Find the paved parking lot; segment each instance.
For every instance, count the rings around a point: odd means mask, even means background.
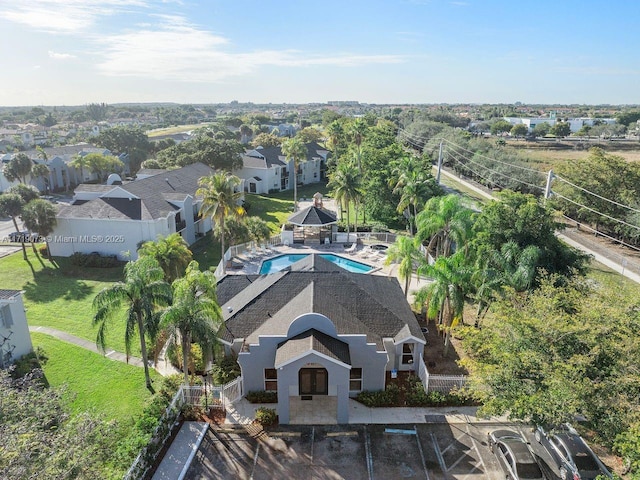
[[[506,427],[523,432],[530,441],[535,453],[545,461],[546,453],[541,450],[533,438],[531,429],[512,424],[498,423],[446,423],[443,416],[432,416],[431,423],[411,425],[282,426],[269,431],[268,435],[241,428],[220,428],[210,429],[199,450],[186,477],[190,479],[218,478],[223,479],[352,479],[356,480],[391,479],[426,479],[493,480],[504,479],[504,474],[487,445],[487,433],[492,430]],[[549,470],[549,478],[555,480],[555,475]]]

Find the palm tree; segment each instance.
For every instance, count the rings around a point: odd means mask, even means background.
[[[333,152],[333,165],[337,162],[340,154],[339,149],[344,140],[344,136],[345,134],[343,124],[339,120],[335,120],[328,126],[326,130],[329,141],[330,141]]]
[[[27,254],[23,236],[19,234],[21,233],[16,220],[21,214],[25,203],[22,197],[16,193],[4,193],[0,195],[0,217],[10,217],[12,220],[17,234],[21,240],[21,242],[24,260],[27,260]]]
[[[404,236],[398,236],[394,242],[387,251],[387,255],[385,264],[389,265],[394,262],[399,262],[398,273],[399,278],[405,280],[405,297],[408,298],[408,294],[411,278],[416,267],[420,262],[424,260],[416,243],[415,239]]]
[[[155,337],[158,329],[158,322],[157,308],[171,304],[171,287],[163,280],[164,272],[156,260],[148,256],[142,256],[138,260],[127,263],[124,270],[125,277],[123,282],[118,282],[104,289],[96,295],[93,301],[93,307],[96,312],[92,321],[92,326],[98,326],[96,344],[104,351],[106,347],[106,335],[113,316],[122,313],[122,307],[126,307],[125,345],[127,357],[130,355],[132,339],[137,328],[139,338],[147,388],[153,393],[148,366],[148,358],[146,346],[146,336]]]
[[[32,179],[42,179],[45,187],[45,192],[48,192],[49,180],[49,176],[50,172],[48,167],[45,164],[37,163],[32,166],[31,173]]]
[[[40,238],[44,238],[47,251],[47,257],[51,258],[49,248],[48,237],[53,231],[57,223],[56,213],[56,208],[48,201],[41,199],[35,199],[23,207],[21,216],[25,227],[32,233],[37,233]],[[37,253],[34,243],[33,237],[31,237],[32,246],[34,253]]]
[[[11,182],[16,180],[26,185],[26,177],[31,171],[33,163],[27,155],[23,153],[19,153],[9,161],[3,168],[3,173],[7,180]]]
[[[215,341],[217,331],[223,319],[221,310],[216,297],[216,280],[212,272],[201,272],[197,261],[192,261],[188,266],[184,277],[174,281],[172,285],[173,295],[173,303],[161,314],[161,326],[170,331],[174,340],[179,336],[181,342],[183,361],[184,384],[188,384],[188,369],[191,345],[192,341],[198,342],[201,346],[203,352],[210,351]]]
[[[283,141],[281,147],[283,153],[288,161],[293,160],[293,174],[292,174],[294,190],[294,211],[297,210],[297,190],[298,166],[300,162],[306,162],[308,153],[308,150],[306,146],[300,138],[294,137]]]
[[[271,235],[271,231],[267,223],[259,217],[255,216],[247,217],[245,222],[250,236],[252,241],[259,243],[264,240],[268,240]]]
[[[150,256],[156,259],[163,271],[165,280],[170,283],[183,276],[187,267],[192,260],[192,253],[189,249],[187,243],[179,233],[174,233],[164,237],[160,236],[154,241],[148,241],[142,244],[138,252],[139,256]]]
[[[460,196],[453,194],[432,198],[426,203],[425,208],[416,216],[417,232],[416,237],[423,243],[428,241],[427,252],[435,251],[435,257],[451,255],[454,243],[459,248],[467,245],[472,233],[472,211],[463,205]]]
[[[445,355],[448,350],[451,330],[458,322],[463,323],[463,315],[465,299],[470,288],[472,270],[467,263],[463,252],[459,251],[448,257],[440,256],[433,265],[423,263],[418,268],[418,274],[433,279],[430,284],[420,289],[415,295],[415,304],[427,306],[427,317],[436,319],[445,336]]]
[[[357,161],[358,170],[362,175],[361,154],[361,149],[362,143],[367,133],[369,127],[364,119],[357,118],[350,124],[348,130],[356,147]]]
[[[77,184],[83,183],[85,178],[84,175],[84,168],[89,166],[89,160],[86,155],[76,155],[69,164],[72,167],[80,170],[80,180]],[[76,179],[77,181],[77,174]]]
[[[244,208],[238,204],[244,193],[236,191],[236,187],[242,182],[238,177],[224,172],[220,172],[206,177],[201,178],[199,182],[200,187],[195,194],[203,198],[200,210],[200,215],[206,217],[211,217],[215,225],[221,240],[221,260],[223,264],[223,274],[226,270],[226,266],[224,261],[225,245],[225,219],[230,216],[242,216],[245,212]]]
[[[350,206],[351,202],[357,202],[361,199],[360,186],[360,177],[356,168],[349,163],[343,163],[337,166],[336,170],[331,175],[327,187],[332,190],[332,194],[340,207],[342,219],[342,210],[345,209],[347,214],[347,239],[349,239],[350,227]]]
[[[472,279],[477,285],[476,296],[478,303],[475,325],[477,328],[488,311],[495,297],[503,292],[504,287],[508,287],[517,292],[523,292],[531,290],[534,284],[538,263],[542,255],[541,249],[533,244],[521,249],[515,241],[510,241],[502,245],[500,251],[493,251],[483,255],[480,261],[481,265],[476,269]]]

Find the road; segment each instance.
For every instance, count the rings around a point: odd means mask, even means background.
[[[640,284],[640,274],[637,273],[626,267],[631,264],[636,263],[633,259],[627,258],[620,254],[613,255],[604,247],[592,242],[587,245],[582,241],[581,236],[576,235],[572,235],[571,238],[561,233],[557,233],[558,237],[567,244],[577,249],[594,257],[595,260],[635,282]],[[486,198],[492,200],[497,200],[494,196],[482,188],[447,171],[442,169],[441,174],[460,184]]]

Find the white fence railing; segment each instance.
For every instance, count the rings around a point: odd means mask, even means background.
[[[145,478],[163,446],[172,434],[174,428],[178,423],[180,413],[185,405],[225,409],[227,404],[232,403],[242,397],[242,376],[224,385],[205,386],[201,385],[191,386],[181,385],[160,419],[149,443],[138,455],[130,468],[122,480],[136,480]]]
[[[223,265],[234,257],[241,255],[247,252],[252,252],[252,250],[256,248],[255,242],[248,242],[242,244],[234,245],[228,248],[225,252],[222,259],[214,272],[215,277],[219,280],[223,275]],[[266,245],[273,246],[282,244],[280,233],[263,242],[262,245]]]
[[[418,369],[418,375],[424,386],[425,392],[437,391],[443,393],[448,393],[454,390],[463,388],[466,382],[467,378],[465,375],[448,375],[430,374],[424,362],[423,358],[420,358]]]

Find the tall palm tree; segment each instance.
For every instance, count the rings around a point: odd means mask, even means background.
[[[50,172],[48,167],[44,164],[40,163],[33,164],[31,171],[31,176],[33,180],[42,179],[45,187],[45,192],[48,192],[49,188],[49,176]]]
[[[434,264],[430,265],[424,262],[418,268],[418,274],[434,280],[426,286],[421,288],[415,295],[415,304],[427,306],[427,317],[436,319],[445,336],[445,355],[449,347],[451,330],[458,322],[463,323],[463,315],[465,300],[470,289],[472,269],[467,263],[463,252],[459,251],[448,257],[442,256],[438,258]]]
[[[488,311],[494,299],[503,292],[504,287],[508,287],[517,292],[523,292],[531,290],[534,286],[538,263],[542,256],[542,250],[533,244],[522,249],[514,240],[503,244],[499,251],[493,251],[483,255],[473,275],[472,279],[477,285],[475,296],[478,302],[475,324],[477,328]]]
[[[360,177],[356,168],[349,163],[344,162],[339,164],[334,172],[330,174],[330,179],[327,186],[331,190],[334,197],[340,208],[342,218],[342,209],[345,208],[347,215],[347,239],[349,238],[350,228],[350,204],[353,202],[358,203],[361,197],[360,186]]]
[[[21,217],[25,226],[29,232],[36,233],[39,237],[44,238],[46,246],[48,259],[51,259],[49,248],[48,237],[53,231],[57,223],[56,213],[56,209],[49,201],[41,199],[35,199],[26,204],[22,211]],[[34,243],[33,237],[31,237],[32,246],[34,253],[37,253]]]
[[[89,166],[89,160],[86,155],[81,155],[77,154],[72,160],[69,165],[75,169],[80,169],[80,181],[77,183],[79,184],[84,182],[84,168]],[[77,173],[76,175],[76,182],[77,180]]]
[[[11,182],[16,180],[26,185],[26,177],[31,171],[33,163],[27,155],[23,153],[19,153],[4,165],[3,172],[4,176]]]
[[[122,307],[126,307],[125,326],[125,345],[127,357],[131,354],[131,342],[137,329],[139,338],[147,388],[153,393],[148,365],[148,358],[146,346],[146,336],[154,337],[158,329],[158,308],[171,304],[171,286],[164,281],[164,272],[156,260],[148,256],[142,256],[138,260],[127,263],[124,270],[124,281],[116,283],[98,293],[93,300],[94,316],[91,324],[98,327],[96,343],[103,351],[106,347],[106,335],[113,316],[122,313]]]
[[[174,281],[172,285],[173,295],[173,303],[161,314],[161,326],[172,334],[173,339],[180,338],[183,358],[184,383],[188,385],[188,367],[192,341],[197,342],[201,345],[203,352],[211,350],[216,339],[216,334],[223,319],[221,310],[216,298],[216,280],[212,272],[201,272],[197,261],[192,261],[187,267],[185,276]]]
[[[221,260],[223,264],[223,272],[227,271],[224,260],[225,246],[225,218],[232,216],[242,216],[245,212],[244,208],[238,204],[244,193],[240,191],[236,191],[236,187],[242,182],[238,177],[224,172],[219,172],[206,177],[201,178],[199,182],[200,188],[197,190],[196,195],[203,198],[200,210],[200,216],[207,217],[211,217],[216,227],[213,231],[217,231],[221,241]]]
[[[17,218],[21,215],[25,202],[19,194],[15,193],[4,193],[0,195],[0,217],[9,217],[13,220],[14,227],[21,241],[24,260],[27,260],[27,254],[23,236],[20,234],[20,230],[17,223]]]
[[[335,165],[340,155],[340,147],[344,141],[345,132],[343,125],[339,120],[335,120],[327,127],[326,132],[333,151],[333,164]]]
[[[365,120],[361,118],[357,118],[350,124],[348,130],[351,137],[356,147],[357,161],[358,170],[362,175],[361,153],[361,149],[362,143],[367,133],[369,128]]]
[[[472,235],[472,210],[464,206],[459,195],[451,194],[441,197],[431,198],[426,204],[424,208],[416,217],[417,231],[416,237],[422,242],[428,242],[427,252],[435,251],[436,258],[440,256],[447,256],[451,255],[454,243],[459,248],[466,247]]]
[[[398,236],[394,242],[387,251],[387,255],[385,263],[389,265],[394,262],[399,262],[398,273],[399,278],[405,280],[405,297],[408,298],[409,285],[414,271],[419,263],[424,260],[416,243],[415,239],[404,236]]]
[[[297,210],[297,189],[298,167],[301,162],[306,162],[307,160],[308,150],[306,146],[300,138],[295,137],[293,138],[287,139],[282,142],[281,149],[287,160],[293,160],[293,169],[294,171],[291,177],[293,179],[294,191],[294,210]]]
[[[164,237],[160,235],[155,241],[148,241],[143,243],[138,252],[139,256],[150,256],[156,259],[163,271],[165,280],[170,283],[184,275],[186,268],[192,260],[192,253],[189,249],[187,243],[179,233],[174,233]]]

